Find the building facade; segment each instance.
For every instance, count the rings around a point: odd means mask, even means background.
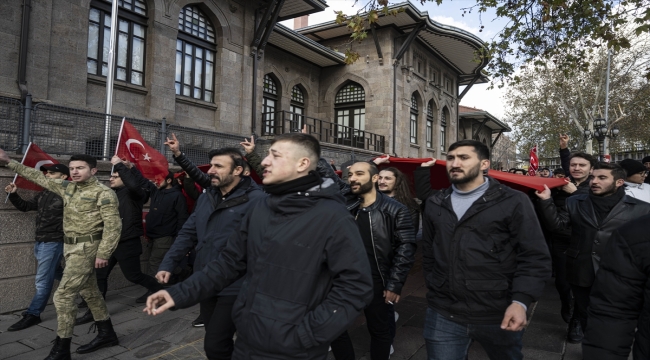
[[[472,139],[483,143],[490,149],[492,165],[492,169],[500,169],[504,162],[508,163],[510,159],[514,160],[514,155],[511,159],[509,156],[513,154],[515,150],[513,145],[511,152],[507,151],[511,143],[503,133],[512,131],[509,126],[488,112],[480,109],[460,105],[459,108],[459,122],[458,139]]]

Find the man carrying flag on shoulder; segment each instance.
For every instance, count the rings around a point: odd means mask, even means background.
[[[41,323],[40,315],[46,306],[53,286],[54,278],[61,280],[62,270],[60,264],[63,253],[63,199],[54,192],[47,190],[40,191],[33,199],[29,200],[22,199],[17,193],[18,188],[31,188],[35,186],[20,177],[20,181],[16,180],[5,187],[5,191],[9,194],[8,198],[15,207],[22,212],[37,211],[35,232],[34,256],[37,261],[37,268],[35,280],[36,291],[28,308],[22,315],[22,319],[9,327],[7,331],[18,331]],[[59,163],[33,144],[30,144],[22,163],[27,166],[35,166],[39,165],[38,170],[45,171],[45,177],[49,179],[67,179],[69,175],[68,167]]]
[[[118,211],[118,201],[114,191],[100,183],[94,175],[97,171],[97,162],[94,157],[87,155],[73,155],[70,159],[69,167],[72,181],[46,178],[39,170],[31,168],[12,160],[4,150],[0,149],[0,165],[4,165],[30,181],[49,190],[63,198],[63,207],[64,255],[66,259],[66,264],[60,284],[54,296],[54,303],[57,311],[58,329],[54,345],[46,360],[70,360],[70,347],[77,309],[74,299],[78,292],[83,296],[93,314],[99,335],[89,343],[78,348],[76,353],[88,353],[104,347],[118,345],[118,338],[113,329],[108,310],[97,285],[94,269],[105,267],[119,240],[122,225]]]

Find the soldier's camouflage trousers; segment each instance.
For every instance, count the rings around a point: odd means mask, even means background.
[[[57,290],[54,295],[54,303],[57,313],[58,326],[57,335],[61,338],[72,338],[77,311],[77,307],[74,301],[76,294],[79,293],[87,303],[95,321],[103,321],[109,318],[108,310],[98,287],[95,272],[95,260],[100,241],[75,244],[64,244],[65,267],[61,281]]]

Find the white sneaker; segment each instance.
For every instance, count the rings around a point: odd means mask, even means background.
[[[399,316],[398,312],[394,312],[395,314],[395,322],[397,322],[399,318]]]

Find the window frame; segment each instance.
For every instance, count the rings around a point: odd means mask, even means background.
[[[128,83],[137,86],[145,86],[146,78],[148,16],[142,15],[120,5],[121,11],[118,12],[117,31],[115,62],[114,80]],[[112,5],[108,2],[96,0],[92,0],[90,4],[90,8],[88,12],[88,41],[90,41],[90,28],[91,24],[97,24],[98,28],[97,49],[96,58],[92,58],[88,56],[88,48],[86,51],[86,63],[87,61],[86,73],[102,77],[108,77],[102,73],[104,63],[103,59],[104,41],[104,37],[105,29],[110,29],[110,24],[105,24],[106,14],[112,18]],[[119,36],[122,32],[119,28],[120,19],[128,23],[128,31],[127,35],[128,39],[126,59],[126,67],[118,67],[117,62],[119,53]],[[134,37],[142,40],[143,53],[142,58],[142,71],[132,69],[133,59],[133,41]],[[142,84],[132,83],[132,71],[134,71],[141,74]],[[94,9],[99,11],[99,23],[90,19],[90,12]],[[143,37],[134,35],[134,24],[140,25],[143,29]],[[118,68],[124,68],[126,71],[126,80],[118,79]],[[88,61],[96,61],[96,71],[93,73],[88,71]],[[147,8],[144,12],[148,12]]]
[[[294,85],[291,92],[290,111],[290,119],[293,124],[293,121],[297,120],[298,129],[301,129],[304,123],[305,109],[306,109],[305,102],[305,98],[303,89],[299,85]],[[294,95],[294,90],[297,89],[300,93],[302,100],[298,100]],[[298,119],[294,119],[294,115],[296,118]]]
[[[262,104],[262,112],[264,116],[263,131],[264,134],[276,134],[276,123],[277,119],[276,114],[278,110],[276,109],[280,108],[279,94],[277,82],[270,74],[265,74],[263,78],[262,84],[263,90],[262,94],[263,99]],[[275,93],[266,90],[266,79],[267,77],[274,83]],[[267,108],[272,108],[267,105],[269,101],[273,101],[273,111],[267,111]]]
[[[425,141],[426,147],[431,149],[433,148],[434,128],[433,123],[434,125],[434,119],[433,112],[431,104],[431,102],[429,102],[427,106],[426,132],[425,138],[426,137]]]
[[[337,91],[334,101],[335,119],[335,136],[339,138],[350,140],[350,134],[353,137],[364,137],[365,131],[365,117],[366,113],[365,100],[365,89],[359,84],[355,82],[348,82]],[[363,99],[354,99],[354,101],[349,101],[337,102],[340,93],[350,86],[354,86],[360,89],[363,93]],[[351,129],[351,131],[340,131],[338,126],[344,126]],[[356,119],[354,119],[359,115],[359,125],[357,128]],[[343,124],[338,120],[344,119]],[[343,115],[341,113],[346,112],[348,113]]]
[[[442,153],[446,153],[446,126],[447,128],[446,113],[444,108],[441,114],[440,129],[440,148]]]
[[[417,137],[418,129],[418,114],[419,116],[417,100],[414,94],[411,98],[410,117],[410,144],[418,144],[418,135]]]

